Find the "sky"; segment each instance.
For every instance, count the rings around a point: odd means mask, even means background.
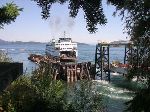
[[[12,0],[16,4],[20,7],[23,8],[23,12],[20,12],[20,14],[15,21],[8,25],[4,25],[4,29],[0,29],[0,39],[2,39],[8,41],[22,41],[26,42],[29,41],[44,42],[48,42],[53,38],[57,39],[64,36],[64,30],[66,33],[66,37],[72,38],[74,40],[73,41],[91,44],[95,44],[99,41],[111,41],[122,40],[126,40],[127,35],[123,33],[123,27],[124,29],[123,21],[121,21],[121,18],[117,16],[115,17],[112,16],[114,11],[115,11],[115,7],[110,5],[107,5],[105,1],[107,0],[103,0],[104,15],[105,13],[107,20],[108,23],[104,26],[98,26],[98,30],[96,34],[91,34],[87,31],[86,27],[86,23],[84,17],[84,13],[81,8],[76,18],[70,18],[69,15],[68,3],[62,4],[64,5],[57,4],[53,4],[52,8],[50,13],[51,13],[50,17],[46,20],[42,19],[41,13],[41,9],[40,7],[36,5],[36,3],[30,0]],[[0,0],[0,6],[5,5],[5,3],[13,2],[10,0]]]

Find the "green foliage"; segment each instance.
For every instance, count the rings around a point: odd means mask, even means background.
[[[128,110],[134,112],[139,112],[143,111],[145,112],[149,112],[150,110],[148,106],[150,105],[150,101],[149,97],[150,91],[150,68],[149,70],[150,64],[150,4],[149,0],[124,0],[120,1],[116,0],[108,0],[108,3],[115,5],[116,7],[117,12],[114,13],[120,12],[119,14],[125,21],[125,27],[126,31],[134,43],[136,49],[134,49],[132,58],[130,59],[130,63],[132,66],[132,68],[130,68],[128,76],[128,79],[133,79],[131,78],[137,77],[142,83],[146,84],[145,88],[139,91],[136,95],[131,101],[127,103],[129,107]]]
[[[18,112],[19,111],[25,112],[26,111],[30,109],[34,104],[35,101],[36,103],[35,97],[37,96],[36,89],[35,87],[31,85],[31,81],[30,78],[24,76],[22,77],[21,77],[12,83],[8,89],[3,94],[2,99],[2,103],[3,109],[9,112],[12,112],[9,110],[13,110]]]
[[[17,5],[13,3],[8,3],[4,6],[0,7],[0,28],[3,28],[4,24],[10,24],[10,23],[15,21],[16,17],[19,15],[19,11],[22,11],[24,9],[17,7],[19,6],[15,6]]]
[[[62,3],[69,2],[69,6],[68,8],[70,9],[70,13],[69,13],[72,18],[73,16],[73,18],[77,16],[79,9],[82,9],[84,12],[84,17],[86,21],[87,25],[86,27],[90,33],[95,33],[97,30],[97,25],[105,25],[107,20],[106,19],[104,14],[103,13],[102,0],[93,0],[95,1],[87,0],[31,0],[37,2],[37,6],[38,4],[42,9],[42,16],[45,20],[46,19],[50,16],[50,9],[52,5],[52,4],[57,3],[64,4]]]
[[[61,112],[65,111],[67,112],[63,99],[64,93],[65,88],[61,81],[55,81],[51,80],[51,78],[50,74],[45,74],[41,75],[40,73],[41,77],[31,77],[23,76],[18,79],[11,84],[3,94],[2,99],[2,103],[3,109],[7,111],[12,110],[16,111],[17,112],[52,112],[50,111]],[[37,75],[39,75],[38,73]]]
[[[53,111],[57,112],[64,111],[62,98],[63,96],[63,87],[61,82],[53,82],[53,84],[51,80],[51,84],[45,85],[48,83],[44,84],[43,85],[43,80],[45,80],[45,78],[41,81],[38,82],[38,84],[34,85],[30,78],[24,76],[13,82],[13,84],[3,93],[2,102],[3,108],[7,111],[11,110],[15,110],[17,112],[44,112]]]
[[[71,88],[71,89],[69,93],[70,97],[69,98],[70,102],[77,112],[103,112],[105,111],[105,107],[103,103],[101,102],[103,101],[102,94],[101,96],[97,90],[96,91],[96,86],[93,82],[85,80],[83,80],[78,82]]]
[[[50,74],[54,74],[51,72],[53,71],[52,66],[51,64],[41,63],[38,68],[38,70],[37,68],[34,72],[33,70],[32,76],[32,80],[36,80],[34,82],[37,80],[43,79],[41,78],[44,76],[50,77],[49,78],[49,80],[52,80],[52,75]]]
[[[12,61],[11,58],[9,58],[7,54],[5,52],[1,51],[0,52],[0,62],[11,62]]]
[[[150,112],[150,89],[143,89],[139,91],[133,99],[133,100],[130,101],[125,104],[129,105],[129,108],[125,111],[138,112]]]
[[[2,103],[3,109],[9,112],[11,110],[13,110],[17,112],[46,112],[53,111],[58,112],[63,111],[67,111],[67,109],[65,109],[63,101],[64,91],[65,89],[63,83],[60,81],[53,81],[51,77],[51,74],[47,71],[49,66],[43,65],[39,67],[39,69],[34,72],[32,77],[23,76],[18,79],[11,84],[3,94],[2,99]]]
[[[93,112],[102,111],[103,109],[102,100],[101,96],[97,93],[92,91],[96,91],[94,89],[95,86],[91,83],[85,82],[84,81],[79,83],[73,87],[72,86],[68,88],[66,84],[61,81],[53,80],[50,71],[52,70],[47,71],[48,69],[46,68],[50,68],[50,65],[45,65],[45,64],[41,66],[40,67],[37,71],[32,74],[34,75],[30,77],[26,76],[22,76],[20,77],[16,80],[5,90],[0,98],[0,105],[2,105],[2,108],[8,112],[84,112]]]
[[[32,79],[31,77],[32,81],[32,85],[33,83],[38,89],[38,91],[43,102],[44,101],[48,103],[47,108],[48,106],[47,110],[54,111],[58,112],[66,110],[64,108],[64,100],[63,102],[64,96],[65,88],[64,84],[60,81],[56,81],[52,80],[52,77],[50,72],[46,70],[50,70],[49,65],[43,65],[38,69],[40,69],[39,72],[34,73]],[[44,73],[39,73],[42,71]]]
[[[120,0],[122,1],[114,0],[108,0],[108,4],[109,3],[116,6],[116,10],[121,13],[119,13],[120,17],[121,15],[125,21],[126,29],[128,34],[130,35],[131,39],[131,40],[136,41],[140,39],[142,37],[149,37],[150,33],[150,22],[149,24],[150,18],[150,4],[149,0]]]

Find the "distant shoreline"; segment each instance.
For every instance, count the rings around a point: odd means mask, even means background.
[[[47,44],[49,42],[37,42],[31,41],[27,42],[17,41],[7,41],[0,39],[0,45],[4,45],[13,44]],[[90,44],[84,43],[76,42],[79,44],[85,45],[89,45]]]
[[[37,42],[31,41],[27,42],[19,41],[7,41],[0,39],[0,45],[4,45],[13,44],[46,44],[49,42]],[[109,43],[113,44],[126,43],[128,43],[128,41],[124,40],[120,40],[111,42]],[[85,43],[77,42],[79,46],[80,45],[95,45],[97,44],[93,44]]]

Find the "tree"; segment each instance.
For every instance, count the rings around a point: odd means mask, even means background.
[[[10,23],[15,21],[16,17],[19,15],[19,11],[22,11],[23,9],[18,7],[16,4],[12,3],[6,3],[6,5],[1,7],[0,8],[0,29],[4,27],[5,24],[10,24]]]
[[[150,16],[149,18],[150,12],[150,4],[149,0],[107,0],[108,4],[112,4],[112,5],[116,6],[116,11],[114,14],[117,12],[120,12],[119,16],[122,16],[122,20],[123,18],[125,21],[126,27],[125,25],[126,31],[134,42],[138,43],[140,40],[137,38],[145,37],[145,38],[149,37],[150,33]],[[103,11],[102,4],[102,0],[93,0],[95,1],[87,0],[45,0],[31,0],[37,2],[37,6],[38,4],[42,9],[42,16],[45,20],[46,19],[50,16],[50,9],[52,5],[52,4],[57,3],[64,4],[62,3],[69,2],[69,6],[68,7],[70,10],[70,16],[75,18],[80,8],[85,12],[85,19],[87,23],[87,28],[91,33],[95,33],[96,29],[97,30],[96,26],[99,24],[102,25],[106,24],[106,19]]]
[[[125,26],[125,31],[129,36],[132,41],[133,41],[136,48],[136,52],[138,52],[138,55],[135,55],[133,66],[130,70],[129,73],[129,78],[134,78],[132,77],[137,76],[142,80],[140,81],[146,80],[146,86],[147,87],[142,90],[140,90],[129,104],[129,106],[128,110],[134,112],[138,112],[143,111],[147,112],[150,111],[149,107],[148,106],[150,105],[146,98],[147,97],[147,93],[150,94],[150,68],[149,70],[150,64],[150,4],[149,0],[107,0],[108,4],[110,4],[116,6],[116,12],[114,12],[114,16],[115,15],[119,13],[119,16],[122,16],[122,20],[124,20]],[[87,23],[87,28],[89,32],[94,33],[95,33],[97,29],[96,27],[98,24],[102,25],[106,24],[106,20],[105,16],[103,12],[102,4],[102,0],[93,0],[95,1],[89,0],[39,0],[33,0],[36,1],[39,6],[42,7],[42,17],[46,19],[50,14],[50,9],[52,4],[57,3],[64,3],[68,1],[69,2],[70,16],[75,18],[79,10],[79,8],[82,8],[85,14],[85,18]],[[144,102],[147,102],[148,104],[144,106],[142,106]],[[139,101],[140,97],[142,100],[142,102]]]
[[[109,3],[115,5],[118,12],[119,11],[120,12],[120,16],[122,16],[125,21],[126,26],[125,27],[126,31],[134,43],[135,47],[136,47],[135,52],[134,58],[132,60],[132,69],[131,67],[128,76],[128,78],[131,79],[136,76],[140,81],[146,85],[143,89],[136,93],[136,95],[133,99],[133,100],[127,103],[129,107],[127,110],[134,112],[142,112],[140,111],[149,112],[150,110],[149,106],[150,104],[150,80],[150,36],[150,2],[147,0],[123,0],[118,2],[117,0],[108,0]]]
[[[69,4],[68,8],[70,9],[70,13],[69,13],[71,17],[75,18],[77,15],[80,8],[84,11],[84,17],[86,21],[87,25],[86,27],[90,33],[95,33],[97,31],[97,27],[98,23],[100,25],[105,25],[107,21],[104,14],[103,15],[102,0],[93,0],[95,1],[89,0],[32,0],[38,3],[36,4],[39,5],[42,9],[42,16],[45,20],[46,19],[50,16],[50,9],[52,5],[52,4],[57,3],[63,4],[64,3],[68,1],[69,3]]]
[[[135,45],[143,44],[147,44],[145,45],[146,47],[149,43],[150,31],[150,4],[149,0],[120,0],[122,1],[114,0],[108,0],[108,3],[116,6],[116,13],[117,11],[121,12],[118,14],[123,17],[121,18],[125,20],[126,27],[125,25],[125,27],[126,31]],[[143,40],[147,42],[148,43],[144,43]]]
[[[133,41],[136,48],[134,58],[132,61],[132,66],[134,67],[130,68],[130,70],[128,76],[129,79],[131,79],[136,76],[143,84],[144,82],[146,86],[142,90],[138,91],[133,99],[127,103],[126,103],[128,106],[128,111],[137,112],[142,112],[140,111],[149,112],[150,110],[149,106],[150,104],[150,95],[150,71],[149,67],[150,59],[150,2],[147,0],[131,0],[133,1],[127,0],[121,1],[118,3],[116,3],[116,0],[109,0],[109,4],[110,3],[116,6],[117,10],[120,11],[120,15],[122,16],[125,21],[126,26],[125,28],[131,39]]]
[[[5,111],[10,112],[86,112],[84,111],[93,112],[98,112],[96,111],[102,112],[105,110],[105,106],[102,103],[102,97],[97,91],[96,87],[93,82],[82,81],[79,87],[79,83],[75,84],[73,88],[73,85],[72,88],[68,85],[59,80],[52,80],[51,67],[51,65],[47,64],[42,64],[31,76],[31,77],[24,75],[20,77],[11,84],[0,96],[0,105]]]
[[[61,81],[57,81],[51,80],[51,76],[52,75],[43,73],[44,74],[34,74],[32,75],[37,75],[37,77],[33,77],[23,76],[20,77],[16,80],[5,90],[4,91],[0,97],[0,104],[5,111],[10,112],[74,112],[69,105],[65,104],[64,101],[64,93],[65,88],[62,82]],[[42,73],[42,72],[43,71],[39,72]],[[40,77],[38,76],[41,75]]]

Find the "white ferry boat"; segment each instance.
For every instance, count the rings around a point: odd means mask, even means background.
[[[46,46],[46,55],[54,57],[56,57],[60,58],[60,61],[76,61],[78,55],[77,44],[76,42],[73,42],[71,38],[66,38],[64,35],[64,38],[59,38],[58,40],[52,39]]]

